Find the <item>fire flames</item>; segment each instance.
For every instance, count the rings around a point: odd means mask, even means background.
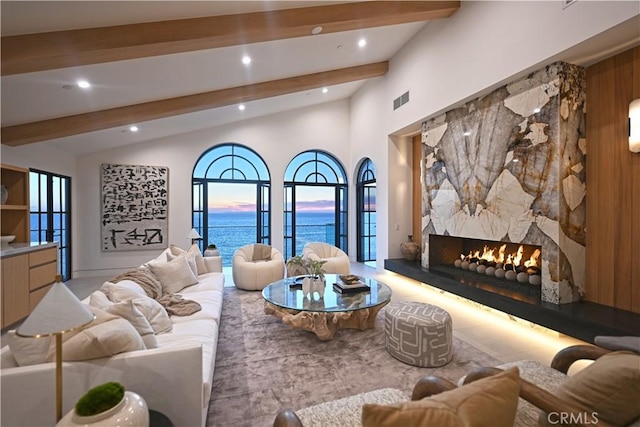
[[[524,282],[528,282],[535,285],[539,285],[541,283],[539,261],[541,253],[541,249],[536,249],[529,258],[523,261],[524,248],[521,244],[516,252],[507,254],[506,251],[507,245],[504,244],[498,248],[489,248],[486,244],[482,251],[470,251],[468,255],[461,254],[460,259],[455,261],[455,266],[482,274]]]

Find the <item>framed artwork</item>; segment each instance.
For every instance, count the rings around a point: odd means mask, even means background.
[[[101,245],[102,251],[122,251],[160,249],[168,247],[168,167],[135,165],[102,164],[101,171]]]

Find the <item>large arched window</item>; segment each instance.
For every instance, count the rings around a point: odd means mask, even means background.
[[[362,161],[358,170],[357,180],[357,260],[360,262],[376,261],[376,178],[375,167],[372,161],[368,157]]]
[[[261,243],[270,244],[271,239],[270,226],[270,175],[266,164],[258,154],[249,148],[238,144],[229,143],[214,147],[203,154],[194,167],[192,182],[193,192],[193,226],[203,238],[201,242],[201,250],[214,243],[222,255],[224,265],[231,265],[232,255],[237,248],[250,243]]]
[[[347,220],[348,216],[347,181],[344,169],[338,160],[326,152],[314,150],[300,153],[287,166],[284,179],[284,249],[286,258],[297,254],[302,255],[302,249],[307,242],[318,241],[329,243],[347,251]]]

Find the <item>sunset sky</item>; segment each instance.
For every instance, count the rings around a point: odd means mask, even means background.
[[[245,184],[209,183],[209,210],[222,210],[236,212],[251,212],[256,210],[256,188],[254,184]],[[334,188],[314,187],[298,187],[297,202],[296,210],[308,212],[322,212],[333,211],[334,207],[334,202],[333,198],[334,192]]]

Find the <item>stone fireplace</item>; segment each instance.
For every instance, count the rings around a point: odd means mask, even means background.
[[[422,189],[422,267],[438,269],[437,257],[431,257],[436,243],[438,252],[444,243],[438,238],[446,236],[540,247],[540,299],[557,304],[578,301],[584,293],[586,222],[585,178],[586,152],[584,113],[585,101],[584,97],[585,77],[583,68],[564,63],[555,63],[525,77],[423,123],[421,171]],[[458,258],[463,252],[452,249]],[[444,244],[456,247],[453,241]]]

